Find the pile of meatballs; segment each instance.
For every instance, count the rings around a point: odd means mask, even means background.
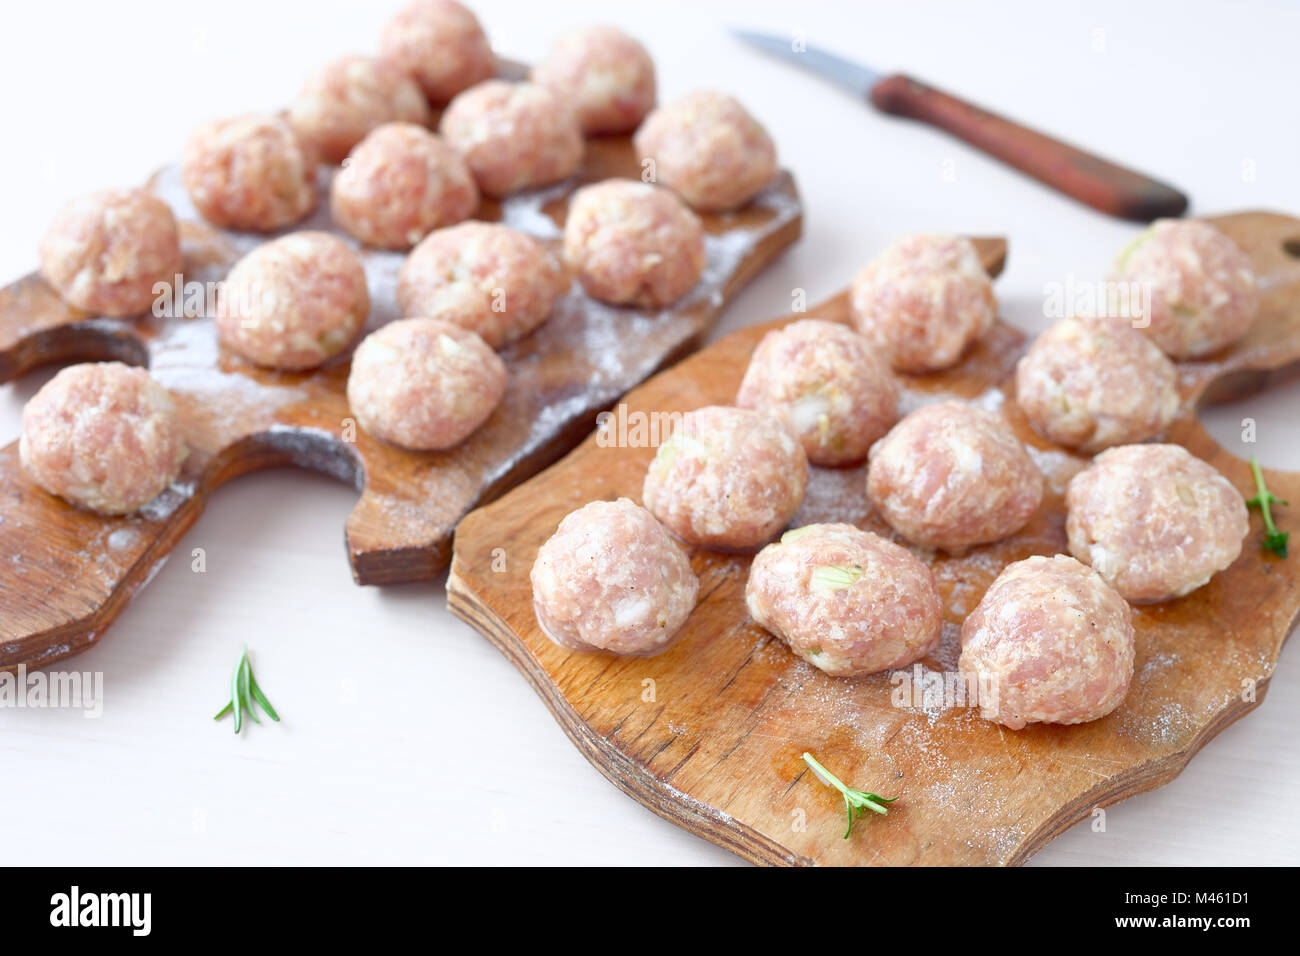
[[[924,235],[899,240],[864,268],[850,289],[853,326],[815,319],[798,320],[766,335],[754,351],[734,404],[689,410],[647,467],[639,505],[627,499],[593,502],[568,515],[540,550],[531,573],[536,616],[551,640],[577,650],[646,655],[666,648],[694,610],[699,587],[683,545],[714,551],[753,552],[745,594],[749,616],[809,663],[834,676],[864,675],[910,664],[932,652],[940,641],[943,613],[939,588],[923,557],[960,555],[1018,533],[1041,508],[1045,478],[1003,414],[960,400],[926,404],[899,419],[900,375],[925,375],[955,366],[993,325],[997,309],[992,285],[971,241],[959,237]],[[1204,222],[1166,220],[1143,232],[1119,257],[1112,278],[1147,288],[1149,299],[1136,317],[1063,318],[1038,337],[1015,368],[1014,400],[1038,434],[1090,462],[1070,479],[1066,493],[1068,554],[1035,555],[1006,566],[961,626],[959,669],[984,718],[1016,730],[1032,723],[1076,724],[1104,717],[1124,700],[1134,671],[1135,635],[1130,605],[1174,600],[1200,588],[1239,557],[1249,524],[1244,498],[1223,475],[1179,445],[1158,441],[1180,410],[1175,361],[1208,357],[1247,335],[1259,309],[1257,281],[1248,259],[1228,237]],[[886,538],[843,522],[787,529],[801,504],[812,466],[834,468],[865,462],[869,502],[894,534]]]
[[[195,130],[183,148],[182,180],[196,210],[217,228],[280,234],[316,210],[321,164],[340,164],[329,188],[330,217],[354,242],[320,231],[288,232],[261,244],[231,268],[213,313],[215,334],[228,355],[263,368],[301,373],[352,352],[346,399],[359,426],[377,440],[417,452],[451,449],[479,428],[503,399],[509,371],[497,351],[539,328],[576,280],[589,297],[614,305],[662,310],[689,293],[706,268],[706,241],[698,212],[723,213],[747,205],[776,175],[776,151],[766,131],[733,97],[700,90],[657,109],[654,64],[639,42],[608,26],[564,34],[526,82],[505,82],[478,19],[454,0],[414,0],[384,27],[378,56],[345,56],[312,75],[286,113],[220,119]],[[650,655],[666,647],[694,609],[699,585],[683,547],[756,552],[745,596],[750,616],[825,673],[849,677],[904,666],[932,652],[941,637],[942,607],[934,576],[917,552],[960,554],[1017,533],[1041,507],[1044,478],[1002,415],[959,401],[938,402],[899,418],[900,376],[952,368],[993,325],[997,307],[990,280],[968,239],[920,235],[898,241],[860,272],[851,291],[854,328],[818,320],[795,321],[761,340],[732,406],[694,409],[658,450],[643,481],[642,501],[593,502],[564,518],[530,572],[537,619],[551,639],[574,650]],[[1225,236],[1201,221],[1160,221],[1120,255],[1115,275],[1152,290],[1142,322],[1064,319],[1038,338],[1016,368],[1015,402],[1045,439],[1094,459],[1067,487],[1069,555],[1037,556],[1007,566],[962,625],[959,669],[983,689],[981,714],[1005,726],[1092,721],[1112,711],[1126,695],[1135,662],[1130,603],[1167,601],[1190,593],[1237,559],[1248,525],[1245,501],[1224,477],[1177,445],[1156,442],[1179,410],[1174,361],[1210,356],[1246,335],[1259,309],[1256,281],[1246,256]],[[25,472],[46,491],[105,515],[144,508],[176,479],[189,453],[174,399],[145,370],[92,362],[63,369],[27,403],[19,451]],[[60,211],[40,246],[41,275],[68,303],[90,315],[125,318],[143,314],[183,269],[180,232],[170,207],[144,188],[81,197]],[[632,133],[646,175],[585,185],[570,197],[560,262],[536,239],[503,225],[471,220],[482,200],[562,183],[580,171],[587,137]],[[801,503],[812,467],[846,467],[866,461],[868,497],[897,540],[834,522],[786,530]],[[357,247],[409,251],[397,279],[401,318],[364,337],[371,299]]]
[[[383,28],[378,55],[341,57],[309,78],[287,112],[220,119],[194,130],[183,147],[181,175],[192,204],[206,221],[227,231],[282,234],[263,242],[231,268],[209,313],[225,357],[267,369],[301,373],[352,353],[346,396],[357,425],[377,440],[412,451],[441,451],[460,444],[486,421],[505,395],[509,372],[497,351],[542,326],[577,279],[585,295],[616,306],[664,310],[691,292],[706,267],[706,240],[698,212],[723,213],[748,204],[777,174],[775,146],[762,126],[731,96],[697,91],[656,109],[655,67],[642,44],[611,26],[584,27],[559,37],[526,82],[498,80],[499,65],[477,17],[454,0],[413,0]],[[132,514],[176,480],[188,453],[173,397],[144,371],[116,363],[87,363],[62,370],[27,404],[19,448],[25,470],[44,490],[102,514]],[[69,304],[92,316],[128,318],[144,314],[183,270],[180,230],[169,206],[146,189],[109,190],[76,200],[60,211],[40,246],[40,274]],[[570,197],[560,262],[538,239],[501,224],[471,220],[482,200],[560,184],[580,173],[587,138],[633,133],[643,178],[607,180],[580,188]],[[370,311],[370,294],[358,247],[408,252],[397,277],[400,318],[362,338]],[[315,211],[322,197],[321,164],[338,164],[328,188],[329,217],[353,242],[324,231],[287,231]]]

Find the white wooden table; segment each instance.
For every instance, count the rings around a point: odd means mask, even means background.
[[[67,665],[105,673],[105,710],[97,721],[69,711],[0,709],[0,819],[7,820],[4,863],[534,863],[727,864],[735,858],[654,816],[618,792],[578,755],[523,680],[487,643],[445,611],[442,583],[374,590],[351,585],[340,530],[355,493],[321,476],[285,471],[244,477],[222,491],[156,578],[95,648]],[[722,330],[786,313],[795,288],[815,301],[843,287],[856,269],[895,235],[921,229],[1010,236],[1010,265],[998,285],[1004,316],[1025,328],[1042,328],[1044,283],[1098,278],[1134,227],[1090,213],[931,131],[873,114],[844,94],[741,48],[723,33],[728,22],[802,33],[887,70],[904,69],[1188,189],[1197,214],[1258,207],[1300,212],[1300,127],[1285,110],[1300,12],[1264,3],[1090,3],[1085,12],[1030,0],[995,5],[667,0],[650,4],[479,2],[476,7],[502,53],[535,60],[557,28],[615,16],[656,55],[664,96],[705,85],[735,91],[771,129],[806,198],[806,238],[732,305]],[[0,276],[11,279],[34,266],[36,243],[58,204],[92,188],[136,183],[172,155],[197,119],[284,104],[309,69],[333,55],[370,50],[390,3],[330,2],[305,38],[300,4],[250,0],[215,3],[50,1],[23,6],[20,28],[0,31],[0,89],[6,90]],[[1295,863],[1300,856],[1299,652],[1283,658],[1264,706],[1211,742],[1174,784],[1111,809],[1105,834],[1080,826],[1039,854],[1035,863]],[[1225,446],[1275,467],[1300,469],[1300,388],[1294,387],[1207,415],[1208,427]],[[256,672],[285,722],[236,737],[210,718],[226,699],[228,676],[243,640],[252,644]],[[22,404],[49,376],[41,371],[0,389],[0,441],[16,437]],[[1241,447],[1239,421],[1257,419],[1258,445]],[[205,549],[206,573],[191,570],[191,549]]]

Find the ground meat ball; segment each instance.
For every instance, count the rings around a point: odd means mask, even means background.
[[[429,99],[436,104],[444,104],[462,91],[495,75],[498,66],[490,45],[475,15],[455,0],[416,0],[402,9],[389,20],[381,33],[380,48],[382,56],[413,75]]]
[[[45,279],[68,303],[97,315],[116,317],[134,315],[148,310],[156,298],[155,283],[172,283],[183,266],[177,222],[166,203],[144,189],[100,191],[69,203],[59,211],[40,244],[40,272]]]
[[[300,231],[266,243],[246,255],[231,270],[223,284],[215,321],[221,343],[257,365],[288,370],[312,368],[344,350],[363,326],[370,310],[365,272],[353,249],[329,233]]]
[[[532,81],[548,87],[574,106],[583,132],[592,135],[622,133],[635,129],[654,105],[656,94],[655,69],[648,52],[638,41],[612,26],[599,25],[569,31],[554,40],[546,59],[532,71]]]
[[[182,179],[193,203],[204,218],[220,227],[261,232],[273,231],[303,219],[317,204],[316,182],[318,157],[313,147],[297,135],[287,120],[274,116],[250,115],[207,123],[194,132],[185,145],[182,160]]]
[[[1016,401],[1037,430],[1055,442],[1091,454],[1114,445],[1144,441],[1162,432],[1175,417],[1179,406],[1176,368],[1155,345],[1130,328],[1068,318],[1059,321],[1041,335],[1016,366]]]
[[[697,283],[706,263],[703,226],[697,217],[670,192],[647,184],[625,180],[610,180],[579,189],[572,197],[565,226],[564,255],[590,296],[614,304],[658,308],[673,304]]]
[[[456,445],[477,429],[498,405],[506,389],[507,373],[504,363],[481,338],[455,324],[432,318],[412,318],[392,322],[366,337],[354,352],[347,388],[348,403],[361,429],[386,442],[413,450],[442,450]]]
[[[713,91],[694,91],[650,113],[633,140],[638,156],[653,160],[656,181],[673,190],[696,210],[726,212],[744,205],[772,180],[778,170],[775,146],[765,129],[733,97]]]
[[[548,185],[567,178],[577,170],[583,158],[584,143],[578,121],[570,105],[549,89],[535,84],[488,80],[455,97],[443,115],[439,131],[465,158],[483,192],[496,197],[527,188]]]
[[[1126,696],[1134,669],[1135,635],[1129,605],[1094,572],[1067,555],[1029,557],[1005,567],[963,625],[959,670],[977,691],[983,718],[1017,730],[1032,722],[1075,724],[1095,720],[1113,711]]]
[[[767,545],[752,562],[746,589],[746,602],[751,618],[789,644],[792,651],[825,672],[839,677],[866,674],[910,664],[929,653],[939,642],[942,623],[941,599],[932,572],[904,547],[848,524],[817,524],[787,532],[779,542]]]
[[[908,541],[958,554],[973,546],[1000,540],[1020,530],[1038,509],[1043,493],[1043,477],[1005,420],[998,415],[961,402],[949,401],[926,406],[908,415],[871,449],[867,485],[870,499],[885,521]]]
[[[679,427],[661,445],[648,470],[641,493],[646,507],[670,530],[688,542],[719,549],[748,549],[764,543],[789,523],[801,503],[808,479],[808,464],[801,446],[776,420],[749,410],[711,405],[685,414]]]
[[[397,290],[398,304],[403,314],[434,317],[450,321],[473,331],[496,349],[531,332],[549,317],[556,300],[569,284],[558,263],[539,242],[525,234],[498,224],[467,222],[432,233],[411,251],[400,272]]]
[[[479,195],[473,179],[461,156],[441,139],[419,125],[394,123],[377,127],[358,145],[331,185],[331,211],[335,220],[349,233],[368,245],[392,249],[408,249],[435,229],[466,219],[478,207]]]
[[[24,409],[19,451],[23,469],[41,488],[72,503],[105,514],[131,514],[155,498],[174,481],[188,453],[176,408],[168,392],[145,371],[114,362],[73,365],[60,371],[33,396]]]
[[[864,460],[870,447],[897,421],[898,385],[887,365],[880,361],[869,342],[841,324],[808,318],[766,334],[752,356],[738,394],[737,405],[758,411],[781,421],[801,442],[811,463],[823,466],[839,466]]]
[[[1217,572],[1229,566],[1239,555],[1248,529],[1248,513],[1241,493],[1218,471],[1177,444],[1126,445],[1106,450],[1070,481],[1066,494],[1068,547],[1075,557],[1088,564],[1125,598],[1134,603],[1155,602],[1182,596],[1204,585]]]
[[[337,164],[374,128],[389,122],[424,124],[431,118],[428,104],[420,87],[406,71],[385,60],[355,55],[341,58],[327,65],[311,76],[290,108],[289,119],[298,134],[313,145],[323,160]]]
[[[854,279],[851,290],[851,309],[857,328],[890,355],[894,369],[920,374],[954,366],[966,349],[992,327],[997,310],[991,281],[971,241],[955,236],[915,235],[892,244]]]
[[[537,621],[550,638],[562,646],[582,650],[601,650],[624,655],[649,655],[663,650],[680,629],[695,605],[699,584],[683,551],[648,512],[624,497],[612,502],[595,501],[565,516],[554,535],[540,549],[530,575]]]
[[[1141,330],[1175,360],[1195,358],[1213,353],[1243,337],[1250,330],[1258,310],[1259,301],[1256,276],[1248,258],[1233,241],[1209,224],[1196,220],[1159,220],[1123,251],[1112,274],[1115,280],[1150,284],[1150,312],[1141,317],[1149,323]]]

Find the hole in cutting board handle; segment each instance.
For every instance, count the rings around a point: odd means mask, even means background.
[[[1300,236],[1296,236],[1283,241],[1282,246],[1285,252],[1289,255],[1295,258],[1300,258]]]

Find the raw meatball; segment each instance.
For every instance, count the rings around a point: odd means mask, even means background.
[[[433,230],[468,218],[478,206],[479,194],[469,169],[459,154],[438,137],[422,127],[405,123],[389,123],[375,129],[358,145],[332,183],[331,210],[334,219],[349,233],[368,245],[392,249],[408,249]]]
[[[319,158],[314,148],[297,134],[287,120],[276,116],[249,115],[207,123],[193,133],[185,145],[182,160],[182,179],[192,201],[204,218],[220,227],[261,232],[271,232],[305,218],[317,204],[316,178]]]
[[[1211,354],[1243,337],[1250,329],[1258,312],[1259,300],[1256,276],[1248,258],[1233,241],[1212,226],[1197,220],[1159,220],[1125,249],[1116,264],[1113,279],[1148,284],[1150,291],[1149,313],[1141,317],[1149,323],[1141,330],[1169,355],[1178,361]]]
[[[1176,444],[1122,445],[1099,454],[1088,468],[1073,477],[1066,492],[1067,530],[1070,553],[1094,569],[1127,600],[1137,603],[1156,602],[1185,595],[1207,583],[1214,574],[1230,565],[1238,557],[1249,526],[1244,498],[1231,483],[1214,468]]]
[[[655,69],[648,52],[638,41],[612,26],[598,25],[569,31],[554,40],[546,59],[531,72],[533,82],[549,87],[575,108],[583,132],[593,135],[628,132],[636,128],[654,105],[656,94]]]
[[[105,514],[131,514],[158,496],[176,477],[188,453],[176,408],[168,392],[145,371],[116,362],[73,365],[62,370],[40,389],[25,406],[19,451],[24,471],[45,490],[72,503]]]
[[[1129,605],[1095,573],[1069,556],[1033,556],[1007,566],[989,588],[978,606],[962,625],[959,670],[977,689],[982,717],[1016,730],[1032,722],[1075,724],[1095,720],[1113,711],[1126,696],[1134,670],[1135,635]]]
[[[610,180],[579,189],[572,197],[565,226],[564,255],[589,295],[604,302],[662,308],[679,300],[701,277],[706,261],[703,227],[698,218],[670,192],[647,184],[625,180]]]
[[[583,158],[584,143],[576,115],[568,104],[548,88],[529,83],[488,80],[455,97],[443,115],[439,132],[464,156],[483,193],[496,197],[527,188],[549,185],[566,178],[577,170]]]
[[[555,303],[569,283],[555,259],[532,237],[504,226],[473,221],[433,232],[410,252],[400,272],[397,289],[398,305],[404,315],[427,316],[448,320],[473,331],[496,349],[531,332],[548,318]]]
[[[388,443],[414,450],[442,450],[456,445],[477,429],[498,405],[506,389],[507,373],[504,363],[479,336],[454,324],[433,318],[412,318],[392,322],[366,337],[354,352],[347,388],[348,403],[362,429]]]
[[[365,272],[354,251],[340,239],[324,232],[299,232],[265,243],[246,255],[232,268],[223,285],[215,319],[220,342],[256,365],[294,371],[314,367],[343,351],[364,325],[370,308]]]
[[[953,366],[969,346],[992,327],[997,309],[991,281],[972,242],[956,236],[916,235],[897,241],[863,269],[851,287],[851,309],[857,328],[889,354],[895,370],[920,374]]]
[[[172,284],[183,267],[177,222],[167,204],[143,188],[100,191],[67,204],[58,213],[40,244],[40,271],[45,280],[70,304],[97,315],[116,317],[134,315],[148,310],[158,294],[153,290],[156,283]]]
[[[372,129],[389,122],[424,124],[431,118],[428,104],[418,84],[406,71],[385,60],[353,55],[341,58],[327,65],[310,77],[289,110],[289,119],[298,134],[313,145],[323,160],[338,164]]]
[[[497,64],[490,45],[475,15],[455,0],[416,0],[402,9],[389,20],[381,32],[380,47],[381,55],[413,75],[429,99],[436,104],[444,104],[463,90],[495,75]]]
[[[554,535],[540,549],[530,575],[537,619],[544,632],[556,643],[573,649],[643,656],[662,651],[679,630],[695,606],[699,583],[684,552],[648,512],[624,497],[612,502],[595,501],[565,516]]]
[[[656,181],[673,190],[697,210],[723,212],[743,206],[773,179],[777,171],[776,147],[765,129],[733,97],[713,91],[693,91],[650,113],[633,140],[638,156],[653,160]]]
[[[808,479],[808,464],[801,446],[775,419],[748,410],[710,405],[684,414],[680,427],[661,445],[648,470],[641,493],[646,507],[670,530],[686,541],[716,549],[748,549],[764,543],[790,522],[801,503]]]
[[[1019,531],[1037,511],[1043,494],[1043,477],[1005,420],[996,414],[956,401],[946,401],[911,412],[871,449],[867,485],[871,501],[887,523],[910,542],[959,554],[975,545],[997,541]]]
[[[786,533],[779,542],[767,545],[752,562],[746,589],[746,602],[751,618],[790,645],[792,651],[825,672],[839,677],[866,674],[909,664],[928,654],[940,640],[942,617],[940,595],[931,571],[906,548],[848,524],[813,524]]]
[[[837,323],[808,318],[766,334],[753,354],[738,394],[737,405],[777,418],[800,440],[811,463],[824,466],[844,465],[864,460],[872,443],[884,435],[897,419],[898,385],[887,365],[880,361],[868,340]]]
[[[1091,454],[1114,445],[1144,441],[1164,431],[1176,415],[1179,405],[1176,368],[1155,345],[1130,328],[1068,318],[1058,321],[1036,340],[1016,368],[1016,401],[1037,430],[1055,442]]]

